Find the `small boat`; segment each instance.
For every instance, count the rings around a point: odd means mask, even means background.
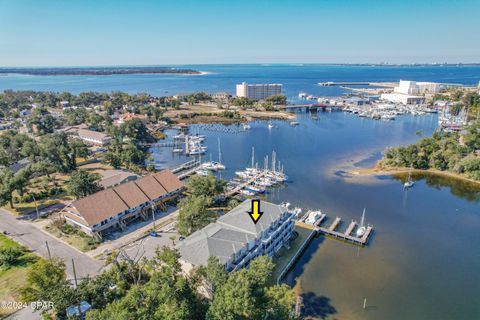
[[[413,187],[413,186],[415,183],[411,178],[411,173],[409,173],[409,175],[408,179],[404,184],[404,189],[407,189]]]
[[[247,186],[245,189],[252,192],[259,193],[265,193],[266,190],[265,189],[253,186]]]
[[[250,129],[252,127],[248,124],[243,124],[243,129],[246,130]]]
[[[274,125],[270,123],[268,125],[269,130],[270,129],[274,128]]]
[[[174,148],[172,152],[175,153],[182,153],[183,151],[183,149],[181,148]]]
[[[308,94],[304,92],[300,92],[298,95],[299,98],[304,99],[308,96]]]
[[[322,215],[322,213],[319,209],[318,211],[313,211],[309,212],[307,218],[305,219],[305,223],[312,225],[316,223],[315,222],[319,220]]]
[[[300,124],[299,122],[295,121],[291,121],[290,124],[292,126],[296,126]]]
[[[204,169],[200,169],[200,170],[195,171],[196,174],[202,176],[208,176],[210,172],[209,171]]]
[[[246,190],[240,190],[240,193],[247,196],[254,196],[255,194],[256,193]]]
[[[364,235],[366,231],[366,227],[364,223],[365,221],[365,207],[362,215],[360,227],[357,229],[356,234],[357,237],[360,238]]]
[[[221,163],[214,161],[210,161],[202,164],[202,168],[208,170],[218,171],[219,170],[225,170],[225,165],[221,164]]]

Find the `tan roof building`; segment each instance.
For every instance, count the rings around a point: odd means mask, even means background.
[[[124,228],[127,222],[131,221],[141,215],[146,216],[150,213],[152,205],[163,202],[179,194],[185,185],[170,170],[165,170],[158,173],[151,175],[110,188],[101,191],[73,202],[64,213],[65,218],[69,223],[77,226],[87,233],[100,237],[114,227]]]

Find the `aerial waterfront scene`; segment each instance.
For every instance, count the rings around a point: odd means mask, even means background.
[[[0,319],[167,319],[171,320],[310,319],[480,319],[480,71],[479,4],[473,1],[435,3],[355,1],[245,1],[241,3],[177,1],[144,2],[87,1],[80,3],[17,1],[0,1],[0,274]]]

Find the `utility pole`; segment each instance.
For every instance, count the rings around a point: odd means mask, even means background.
[[[37,217],[38,220],[40,217],[38,207],[34,193],[32,193],[32,196],[34,201]]]
[[[51,259],[51,254],[50,249],[48,243],[48,241],[45,241],[48,254],[49,259]]]
[[[78,282],[77,284],[77,279],[75,265],[73,257],[72,259],[72,265],[74,277],[75,288],[77,288]]]
[[[156,229],[155,224],[155,212],[154,203],[152,203],[152,211],[153,227],[153,231],[154,233],[156,231],[155,227]]]

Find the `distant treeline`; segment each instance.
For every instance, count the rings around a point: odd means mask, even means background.
[[[180,74],[200,74],[200,72],[192,69],[181,69],[165,67],[99,67],[85,68],[81,67],[71,68],[65,68],[0,68],[0,74],[8,74],[12,73],[17,74],[40,75],[104,75],[127,74],[152,74],[157,73]]]

